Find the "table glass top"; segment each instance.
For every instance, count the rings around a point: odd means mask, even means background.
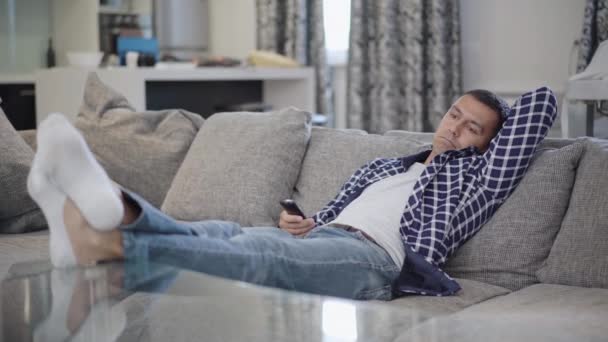
[[[2,283],[1,292],[2,300],[1,305],[2,335],[5,341],[183,341],[191,340],[224,341],[376,341],[393,340],[403,329],[425,319],[411,310],[403,310],[379,303],[346,300],[274,289],[216,277],[158,264],[130,264],[116,263],[69,269],[53,269],[48,262],[32,262],[13,265]]]

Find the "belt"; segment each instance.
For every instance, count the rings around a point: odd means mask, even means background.
[[[377,243],[373,238],[363,231],[359,229],[353,227],[349,225],[347,225],[336,223],[330,223],[329,226],[341,229],[343,229],[350,232],[360,232],[365,238],[374,243],[377,244]]]

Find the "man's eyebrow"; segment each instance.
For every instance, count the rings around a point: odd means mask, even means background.
[[[479,122],[472,120],[470,120],[470,123],[478,127],[481,133],[482,132],[484,131],[483,127]],[[463,113],[461,109],[456,105],[455,104],[452,106],[455,111],[462,115],[463,115]]]
[[[478,127],[481,133],[482,131],[483,133],[483,126],[479,123],[475,121],[471,120],[470,123]]]
[[[456,111],[460,114],[462,114],[462,112],[460,108],[455,104],[451,107],[454,107],[452,108],[456,110],[454,111]]]

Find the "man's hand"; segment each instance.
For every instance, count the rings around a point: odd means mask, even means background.
[[[315,221],[311,218],[304,219],[297,215],[292,215],[288,214],[284,209],[280,214],[279,227],[293,235],[298,236],[302,235],[306,233],[315,227]]]

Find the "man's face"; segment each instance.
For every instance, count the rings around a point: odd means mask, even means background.
[[[444,116],[439,125],[435,133],[433,140],[433,152],[439,154],[449,150],[459,150],[471,146],[475,146],[482,152],[487,149],[491,140],[495,135],[499,121],[499,114],[470,95],[464,95],[455,102]]]

